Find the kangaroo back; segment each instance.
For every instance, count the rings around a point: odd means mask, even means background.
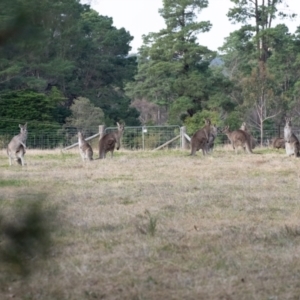
[[[252,150],[250,142],[250,138],[248,134],[244,131],[240,129],[233,131],[229,131],[229,126],[227,126],[223,129],[223,133],[225,133],[230,141],[235,152],[237,153],[238,148],[241,147],[249,153],[252,153]]]
[[[274,138],[272,142],[272,144],[273,148],[280,149],[280,148],[285,149],[285,142],[284,138],[276,137],[278,138]]]
[[[16,160],[18,164],[22,165],[23,167],[24,163],[24,156],[26,152],[26,148],[27,132],[27,122],[23,125],[19,124],[20,132],[18,135],[14,136],[10,142],[7,147],[7,152],[9,159],[9,164],[12,165],[12,159]]]
[[[203,155],[205,155],[208,151],[208,145],[210,133],[211,129],[210,130],[211,125],[211,121],[208,119],[206,119],[205,122],[205,126],[197,131],[192,137],[191,140],[191,154],[189,155],[195,155],[198,150],[202,149]]]
[[[111,152],[111,157],[113,157],[113,154],[115,147],[119,150],[121,145],[121,139],[125,128],[125,124],[121,124],[121,126],[117,121],[118,130],[113,132],[105,134],[104,136],[100,138],[99,143],[99,158],[102,159],[106,157],[106,152]]]
[[[78,132],[78,140],[79,150],[81,157],[83,161],[88,160],[90,161],[93,160],[93,150],[89,143],[85,140],[83,135],[82,132]]]

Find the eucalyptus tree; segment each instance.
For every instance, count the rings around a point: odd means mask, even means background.
[[[228,66],[232,67],[229,73],[237,88],[234,96],[239,103],[252,110],[253,114],[252,121],[260,128],[261,142],[263,141],[263,134],[264,122],[279,115],[284,109],[281,94],[278,92],[277,85],[274,75],[270,70],[268,63],[273,54],[274,34],[274,19],[279,18],[295,17],[294,13],[289,15],[279,10],[280,6],[284,1],[282,0],[231,0],[235,5],[230,9],[227,15],[231,21],[242,24],[240,29],[230,34],[225,43],[221,49],[225,52],[224,59]],[[288,38],[287,33],[279,38]]]
[[[215,57],[216,53],[201,45],[201,34],[210,30],[212,25],[209,21],[200,21],[197,19],[199,13],[208,6],[208,0],[163,0],[163,8],[159,10],[160,15],[164,18],[166,26],[165,28],[156,33],[150,33],[143,38],[143,46],[139,49],[138,62],[138,72],[133,83],[128,84],[126,88],[127,94],[132,98],[145,99],[166,107],[169,111],[169,122],[174,122],[178,123],[180,116],[193,116],[196,112],[206,108],[212,94],[216,93],[215,89],[215,85],[218,80],[213,79],[213,72],[209,66],[211,62]]]

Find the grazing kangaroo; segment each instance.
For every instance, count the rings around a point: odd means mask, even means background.
[[[210,129],[210,133],[208,141],[208,152],[211,153],[213,152],[214,144],[215,139],[217,135],[217,129],[216,125],[211,125]]]
[[[100,138],[99,143],[99,159],[103,159],[106,157],[106,153],[110,151],[111,153],[111,157],[113,157],[113,153],[115,148],[115,145],[117,145],[117,150],[119,150],[120,146],[120,141],[124,131],[125,126],[124,124],[120,125],[121,124],[117,123],[118,128],[117,131],[105,134],[104,136]]]
[[[89,161],[93,160],[93,152],[92,148],[89,143],[85,140],[82,133],[80,132],[78,132],[78,140],[79,150],[82,160],[84,161],[88,160]]]
[[[223,129],[223,133],[225,133],[230,141],[235,152],[237,155],[238,147],[241,147],[249,153],[253,153],[252,152],[249,135],[244,131],[240,129],[233,131],[229,131],[229,126],[227,126]]]
[[[294,133],[292,131],[292,123],[291,125],[292,118],[287,117],[285,118],[286,122],[284,129],[284,135],[286,154],[289,156],[293,155],[298,158],[300,149],[300,144],[298,139]]]
[[[205,156],[208,151],[208,146],[210,133],[211,127],[211,121],[208,119],[206,119],[205,122],[205,126],[197,131],[198,132],[195,132],[191,139],[191,154],[189,155],[195,155],[198,150],[202,149],[203,156],[204,154]]]
[[[273,149],[274,148],[278,149],[277,150],[281,148],[284,149],[285,149],[285,142],[284,138],[276,137],[278,138],[274,138],[272,142]]]
[[[247,126],[246,123],[247,122],[243,122],[240,128],[241,131],[242,129],[245,133],[249,135],[249,137],[251,149],[254,149],[256,145],[256,141],[249,131]]]
[[[24,161],[24,156],[26,152],[27,129],[27,123],[24,124],[26,125],[23,125],[19,124],[20,132],[18,135],[14,136],[10,142],[7,147],[7,152],[9,159],[9,164],[11,167],[12,163],[12,159],[16,160],[18,164],[24,166],[25,162]]]

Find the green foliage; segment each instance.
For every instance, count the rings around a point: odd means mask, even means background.
[[[157,33],[151,33],[144,37],[144,44],[140,50],[140,55],[138,59],[138,73],[135,77],[135,82],[127,84],[126,89],[127,95],[132,98],[146,99],[159,105],[166,106],[169,110],[169,118],[168,122],[172,124],[180,124],[188,115],[191,116],[196,112],[206,108],[212,96],[221,90],[223,73],[216,74],[210,67],[210,63],[214,59],[216,54],[205,47],[198,44],[197,39],[198,34],[209,31],[211,27],[210,21],[198,21],[196,13],[207,7],[209,1],[199,0],[183,0],[169,1],[163,1],[164,6],[160,11],[161,16],[165,19],[166,27]],[[223,95],[227,91],[224,88]]]
[[[228,114],[228,115],[224,124],[229,126],[230,130],[236,130],[240,128],[243,121],[243,117],[241,113],[237,111],[233,111],[232,113]]]
[[[185,125],[187,130],[187,134],[191,136],[198,130],[205,126],[205,119],[210,119],[212,124],[216,125],[217,127],[221,125],[219,116],[217,112],[204,110],[203,111],[195,113],[192,117],[186,117],[184,125]]]
[[[67,117],[66,123],[66,127],[73,127],[80,131],[85,135],[91,135],[97,133],[99,130],[99,125],[104,124],[104,116],[103,112],[100,107],[96,107],[86,98],[80,97],[74,100],[74,102],[70,108],[71,112],[71,116]]]
[[[55,100],[51,96],[47,98],[47,95],[30,90],[25,90],[23,91],[9,92],[0,96],[0,129],[8,128],[11,123],[15,124],[15,122],[26,122],[33,121],[41,123],[52,123],[58,125],[55,121],[54,115],[54,111],[57,106],[57,99]]]
[[[75,98],[82,97],[89,98],[96,107],[106,106],[112,107],[117,94],[119,98],[124,98],[123,84],[132,79],[136,66],[135,57],[127,57],[130,48],[129,43],[133,38],[124,28],[118,29],[113,26],[113,21],[110,17],[101,16],[87,5],[83,5],[77,0],[52,1],[48,0],[21,0],[11,1],[3,0],[0,4],[0,93],[5,94],[11,92],[30,91],[43,94],[47,102],[52,102],[54,120],[60,123],[64,123],[69,114],[68,109]],[[123,105],[115,107],[115,114],[120,114],[132,124],[138,118],[137,112],[130,109],[128,101],[123,101]],[[53,122],[45,117],[51,115],[47,112],[36,114],[36,121]],[[107,119],[111,120],[110,112],[103,109]],[[30,118],[25,110],[22,117]],[[10,107],[10,102],[5,104]],[[15,119],[20,117],[15,115]]]
[[[121,122],[126,124],[126,126],[141,126],[140,122],[138,118],[139,117],[139,113],[136,109],[136,108],[130,106],[130,104],[131,100],[127,97],[123,95],[122,95],[114,94],[116,95],[112,95],[113,99],[110,104],[106,103],[105,104],[101,103],[99,104],[102,109],[105,113],[105,125],[108,126],[115,126],[116,122]]]
[[[263,129],[265,125],[274,124],[279,124],[287,110],[295,106],[296,103],[292,103],[294,87],[299,66],[296,62],[297,52],[297,43],[295,37],[288,32],[288,28],[282,23],[273,28],[274,19],[278,17],[294,17],[294,13],[289,16],[284,12],[279,10],[279,4],[283,1],[269,1],[231,0],[234,4],[227,14],[230,20],[241,24],[241,28],[231,33],[221,49],[224,53],[222,57],[225,64],[224,72],[230,77],[233,85],[233,93],[230,95],[234,102],[236,113],[229,114],[226,122],[233,127],[240,126],[237,121],[240,117],[251,121]],[[269,118],[276,118],[274,121],[270,122]]]

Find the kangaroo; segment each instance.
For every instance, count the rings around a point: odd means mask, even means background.
[[[83,134],[80,132],[78,132],[78,139],[79,151],[83,162],[87,160],[89,161],[93,160],[93,152],[92,148],[89,143],[85,140]]]
[[[249,131],[247,126],[246,123],[247,122],[243,122],[240,128],[241,131],[242,129],[245,133],[249,135],[249,137],[251,149],[254,149],[256,145],[256,141]]]
[[[225,133],[230,141],[235,152],[237,155],[238,147],[241,147],[249,153],[252,153],[251,145],[250,142],[249,135],[244,131],[240,129],[233,131],[229,131],[229,126],[227,126],[223,129],[223,133]]]
[[[278,138],[274,138],[272,142],[273,149],[274,148],[278,149],[277,150],[281,148],[284,149],[285,149],[285,142],[284,138],[276,137]]]
[[[99,143],[99,159],[103,159],[106,157],[106,153],[110,151],[111,153],[111,158],[113,157],[113,153],[116,145],[117,145],[116,149],[119,150],[120,146],[120,141],[124,131],[125,127],[125,125],[124,124],[120,125],[117,121],[118,130],[110,133],[105,134],[104,136],[100,138]]]
[[[284,129],[284,135],[286,154],[289,156],[293,155],[298,158],[300,149],[300,144],[298,139],[294,133],[292,131],[292,123],[291,125],[292,118],[287,117],[285,118],[286,122]]]
[[[213,152],[215,137],[216,139],[218,129],[217,129],[216,125],[211,125],[210,129],[210,133],[208,141],[208,152],[211,153]]]
[[[205,122],[205,126],[194,133],[194,134],[191,139],[191,154],[189,155],[195,155],[198,150],[202,149],[203,156],[204,154],[205,156],[208,151],[208,146],[211,127],[211,121],[208,119],[206,119]]]
[[[23,125],[19,124],[20,132],[18,135],[14,136],[10,142],[7,147],[7,152],[9,159],[9,164],[11,167],[12,163],[12,159],[16,160],[18,164],[24,166],[25,162],[24,161],[24,156],[26,152],[26,145],[25,145],[27,138],[27,123],[24,124],[26,125]]]

